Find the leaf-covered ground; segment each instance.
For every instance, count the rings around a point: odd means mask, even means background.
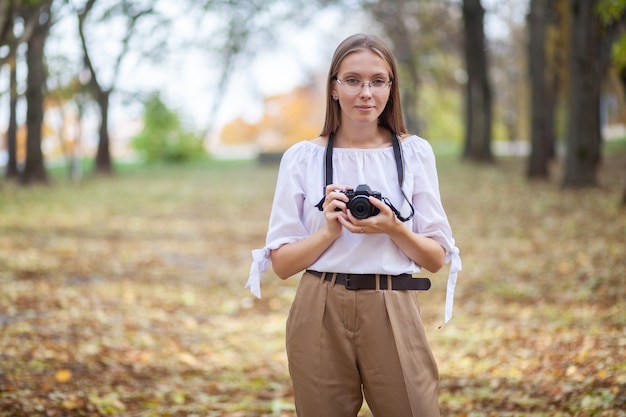
[[[54,186],[20,189],[8,183],[0,184],[0,416],[295,416],[284,348],[284,323],[298,280],[279,281],[270,272],[263,277],[263,298],[257,301],[243,288],[250,266],[250,250],[263,245],[277,167],[258,167],[255,163],[211,163],[188,168],[160,167],[125,171],[110,179],[91,179],[77,186],[58,180]],[[440,158],[441,192],[463,256],[464,270],[460,275],[452,323],[442,326],[447,267],[433,276],[432,290],[421,295],[422,311],[441,376],[441,407],[443,416],[626,416],[626,210],[617,206],[624,182],[626,155],[608,158],[602,168],[599,188],[580,191],[560,190],[557,183],[530,183],[523,179],[523,161],[505,158],[490,168],[461,163],[456,158]],[[365,405],[359,416],[370,415]]]

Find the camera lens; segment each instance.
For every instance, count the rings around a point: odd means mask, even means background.
[[[372,215],[372,211],[373,205],[369,201],[368,196],[355,196],[349,203],[347,207],[355,218],[360,219],[364,219],[369,217]]]

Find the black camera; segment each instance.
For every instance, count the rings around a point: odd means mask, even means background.
[[[368,197],[372,196],[382,201],[382,196],[380,192],[371,190],[369,186],[365,184],[360,184],[353,190],[345,190],[341,191],[350,199],[347,203],[347,207],[355,218],[360,219],[365,219],[376,215],[381,211],[369,201]]]

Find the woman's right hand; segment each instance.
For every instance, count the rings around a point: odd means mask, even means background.
[[[347,219],[347,212],[346,203],[350,200],[342,191],[351,188],[337,184],[331,184],[326,186],[325,192],[327,193],[323,205],[323,211],[327,221],[327,226],[328,230],[332,235],[337,236],[341,233],[343,227],[339,221],[339,217]]]
[[[339,221],[340,218],[347,219],[347,211],[346,204],[350,199],[341,191],[350,188],[336,184],[331,184],[326,187],[326,196],[322,205],[323,211],[327,221],[326,228],[321,228],[304,239],[283,245],[276,249],[271,251],[272,265],[274,271],[281,279],[285,279],[307,268],[316,261],[341,234],[343,226]]]

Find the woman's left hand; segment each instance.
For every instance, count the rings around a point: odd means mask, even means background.
[[[353,233],[371,234],[378,233],[389,233],[392,229],[398,225],[399,221],[388,205],[382,201],[370,195],[369,200],[371,204],[380,210],[378,214],[365,219],[358,219],[352,215],[348,209],[347,214],[347,218],[339,218],[339,222],[348,230]]]

